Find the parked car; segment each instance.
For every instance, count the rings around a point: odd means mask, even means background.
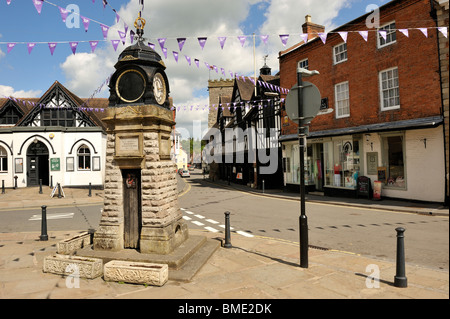
[[[190,174],[188,170],[183,170],[180,175],[182,176],[180,177],[190,177]]]

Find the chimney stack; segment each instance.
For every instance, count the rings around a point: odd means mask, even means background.
[[[308,41],[318,36],[318,33],[322,33],[325,32],[325,27],[321,25],[316,24],[311,22],[311,17],[310,15],[306,15],[305,18],[305,23],[302,25],[303,33],[307,33],[308,35]]]

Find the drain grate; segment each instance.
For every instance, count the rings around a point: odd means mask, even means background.
[[[320,250],[327,251],[330,249],[328,248],[323,247],[312,245],[308,245],[309,248]]]

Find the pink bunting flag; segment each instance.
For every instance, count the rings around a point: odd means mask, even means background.
[[[84,29],[85,27],[85,32],[87,32],[89,27],[90,21],[90,19],[85,17],[81,16],[81,19],[83,23]]]
[[[179,57],[178,52],[174,51],[173,51],[173,55],[176,62],[178,63],[178,55]]]
[[[260,35],[260,37],[264,44],[267,45],[268,40],[269,36],[270,35]]]
[[[368,31],[358,31],[358,32],[363,38],[367,43],[368,40]]]
[[[55,42],[51,43],[48,43],[49,48],[52,56],[53,56],[57,43],[53,43]]]
[[[405,35],[407,37],[409,37],[409,33],[408,29],[398,29],[398,31]]]
[[[347,42],[348,32],[338,32],[345,43]]]
[[[11,0],[7,0],[7,4],[10,5],[11,4]]]
[[[207,39],[206,37],[200,37],[199,36],[198,41],[202,49],[203,50],[205,46]]]
[[[106,40],[108,35],[109,27],[103,24],[100,24],[105,41]]]
[[[318,33],[320,38],[325,45],[326,43],[327,33]]]
[[[238,38],[240,42],[242,47],[243,47],[246,41],[246,36],[238,36]]]
[[[223,49],[225,42],[227,38],[228,37],[225,37],[221,36],[223,37],[218,37],[219,42],[221,47],[221,49]]]
[[[289,36],[288,34],[282,34],[284,35],[279,35],[280,38],[283,45],[284,46],[286,46]]]
[[[65,23],[68,15],[68,10],[64,8],[58,6],[61,16],[63,22]]]
[[[158,38],[158,42],[160,45],[161,49],[163,49],[166,41],[166,38]]]
[[[308,35],[307,33],[303,33],[301,34],[300,35],[300,36],[305,44],[306,43],[308,42]]]
[[[427,30],[427,28],[417,28],[426,36],[424,37],[428,37]]]
[[[180,52],[181,52],[186,40],[186,38],[177,38],[177,40]]]
[[[38,13],[41,14],[43,4],[43,0],[32,0],[35,7]]]
[[[27,46],[29,55],[30,54],[31,54],[32,49],[35,47],[36,43],[28,43]]]
[[[438,29],[443,35],[443,36],[447,38],[448,36],[448,28],[446,27],[438,27]]]
[[[15,47],[16,43],[8,43],[7,46],[7,53],[10,53],[13,48]]]
[[[124,45],[125,43],[126,37],[126,33],[122,32],[123,31],[118,30],[118,33],[121,40]]]
[[[89,41],[91,48],[92,53],[94,53],[96,48],[98,44],[98,41]]]
[[[117,51],[118,44],[120,43],[120,40],[111,40],[114,50]]]
[[[78,42],[69,42],[69,44],[71,48],[73,54],[75,55],[77,46],[78,46]]]
[[[191,58],[190,57],[185,55],[186,60],[188,63],[190,67],[191,65]]]

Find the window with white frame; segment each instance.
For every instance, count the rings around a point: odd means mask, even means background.
[[[396,26],[395,22],[392,22],[379,28],[378,31],[384,31],[386,32],[386,39],[378,32],[378,48],[379,48],[392,44],[396,42]]]
[[[81,170],[90,170],[91,164],[91,154],[89,149],[86,145],[82,145],[78,150],[77,154],[78,158],[78,169]]]
[[[298,67],[301,68],[307,69],[309,68],[309,64],[308,59],[305,59],[298,62]]]
[[[347,60],[347,45],[345,42],[334,47],[333,48],[333,60],[334,64],[337,64],[343,62]]]
[[[380,72],[379,78],[380,82],[380,92],[381,110],[388,110],[400,108],[399,85],[398,72],[398,68],[391,68],[393,69],[388,69]]]
[[[349,94],[349,87],[348,80],[347,82],[343,82],[335,85],[335,90],[336,112],[336,118],[348,117],[350,115]]]
[[[2,147],[0,145],[0,172],[7,172],[8,170],[8,159],[6,150]]]

